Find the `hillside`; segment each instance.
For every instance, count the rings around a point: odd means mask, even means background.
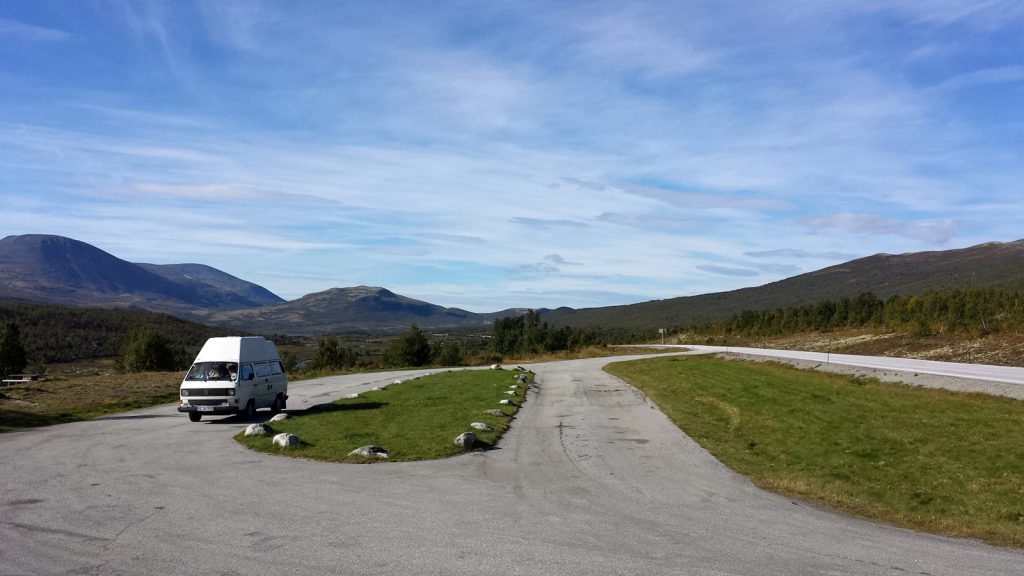
[[[1019,289],[1024,286],[1024,240],[1006,243],[988,243],[962,249],[893,255],[877,254],[761,286],[709,294],[653,301],[630,305],[583,309],[560,308],[542,314],[543,320],[557,326],[640,329],[672,328],[721,321],[740,311],[781,308],[837,299],[870,292],[883,299],[893,295],[921,294],[926,291],[969,287]]]
[[[522,313],[515,309],[489,314],[478,314],[455,308],[447,308],[396,294],[384,288],[361,286],[350,288],[335,288],[307,295],[295,300],[258,308],[204,313],[201,317],[210,324],[246,329],[297,335],[317,335],[349,332],[388,333],[406,331],[412,323],[425,330],[444,330],[473,327],[488,330],[495,318]]]
[[[284,301],[265,289],[210,267],[196,264],[169,265],[135,264],[125,261],[86,243],[64,237],[51,235],[22,235],[3,238],[0,243],[0,300],[8,300],[84,307],[131,308],[185,315],[195,309],[222,310],[265,305]]]
[[[30,365],[60,363],[115,356],[119,354],[127,337],[137,328],[144,327],[154,329],[193,355],[208,337],[231,335],[238,332],[229,329],[206,326],[159,313],[134,310],[115,310],[92,308],[76,308],[43,304],[0,302],[0,326],[13,321],[19,328],[20,338]]]

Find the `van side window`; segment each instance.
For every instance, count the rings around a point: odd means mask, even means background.
[[[271,361],[270,363],[271,373],[275,375],[284,373],[283,367],[280,361]]]
[[[254,372],[252,364],[243,364],[241,369],[240,378],[242,381],[251,380],[254,376]]]
[[[270,376],[270,368],[268,362],[260,362],[254,364],[256,375],[258,377],[266,377]]]

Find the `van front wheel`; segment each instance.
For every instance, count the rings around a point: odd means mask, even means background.
[[[243,418],[248,421],[254,420],[256,416],[256,409],[254,400],[250,400],[247,404],[243,413]]]
[[[190,421],[193,422],[198,422],[202,419],[202,414],[197,412],[189,412],[188,415]]]
[[[274,400],[271,409],[271,414],[275,415],[279,414],[283,408],[281,397],[279,394]]]

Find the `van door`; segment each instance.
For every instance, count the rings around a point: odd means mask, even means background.
[[[249,399],[253,399],[258,403],[258,388],[255,377],[255,371],[252,363],[245,363],[240,365],[239,379],[237,385],[237,390],[240,406],[243,410]]]
[[[272,405],[275,394],[271,380],[271,370],[269,362],[257,362],[253,364],[255,372],[256,395],[257,399],[256,404],[257,408],[268,407]]]
[[[273,396],[275,397],[281,395],[283,404],[287,396],[287,374],[286,376],[282,363],[278,360],[270,362],[271,373],[271,377],[270,377],[273,388]],[[274,401],[272,397],[270,401]]]

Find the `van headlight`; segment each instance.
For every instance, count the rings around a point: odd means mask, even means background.
[[[183,397],[187,397],[189,394],[187,389],[183,389],[180,391],[180,395]]]
[[[233,388],[228,388],[230,389],[226,389],[226,395],[229,396],[234,396],[235,394],[235,389]]]

